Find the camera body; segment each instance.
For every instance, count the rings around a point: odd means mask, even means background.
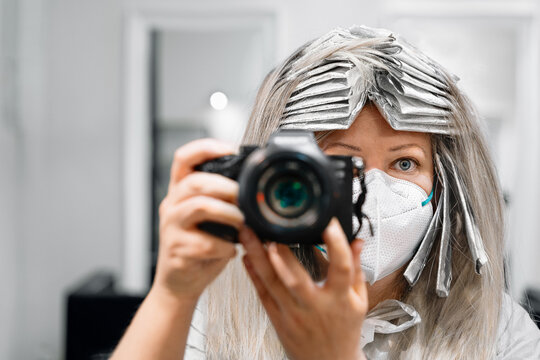
[[[353,204],[353,176],[360,176],[363,180],[363,161],[356,157],[336,155],[326,156],[318,146],[312,132],[297,130],[280,130],[272,134],[265,147],[243,146],[238,155],[229,155],[206,162],[196,167],[196,170],[221,174],[239,182],[239,206],[245,217],[246,224],[251,227],[261,240],[268,240],[288,244],[323,244],[321,235],[332,217],[337,217],[349,241],[353,241],[352,218],[354,213],[360,212],[361,204]],[[237,243],[237,231],[232,227],[216,223],[206,222],[199,225],[200,229]]]

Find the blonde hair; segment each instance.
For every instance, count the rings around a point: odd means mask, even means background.
[[[452,287],[448,298],[440,298],[435,294],[436,266],[438,255],[438,240],[434,244],[425,269],[416,285],[404,292],[401,300],[413,306],[421,315],[422,323],[404,332],[386,336],[385,342],[391,358],[440,359],[490,359],[494,356],[498,323],[504,285],[503,258],[503,221],[502,198],[495,170],[476,115],[469,101],[450,79],[450,74],[445,74],[450,85],[449,93],[453,103],[452,116],[457,128],[457,135],[432,134],[433,152],[443,150],[453,158],[459,175],[468,192],[468,200],[481,234],[489,261],[482,269],[482,275],[477,275],[470,254],[459,207],[451,209],[452,231]],[[241,261],[242,252],[238,255],[208,288],[206,353],[209,359],[284,359],[286,354],[259,300]],[[294,89],[303,78],[294,75],[296,70],[308,64],[316,64],[333,55],[345,56],[364,72],[362,81],[373,82],[374,70],[384,68],[372,55],[377,42],[386,42],[386,37],[366,40],[344,39],[342,43],[331,43],[324,52],[309,51],[310,42],[301,47],[267,76],[260,89],[243,139],[244,143],[263,145],[279,126],[286,103]],[[295,254],[315,279],[321,277],[313,250],[310,246],[296,249]]]

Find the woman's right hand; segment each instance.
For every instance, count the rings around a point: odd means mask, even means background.
[[[197,300],[207,285],[212,282],[236,253],[236,245],[198,229],[197,225],[204,221],[217,222],[240,229],[245,221],[243,215],[237,206],[238,183],[221,175],[194,171],[194,167],[208,160],[230,154],[235,151],[231,146],[213,139],[200,139],[189,143],[176,150],[172,166],[168,193],[161,203],[159,209],[159,236],[160,240],[157,267],[152,291],[171,295],[175,298]]]

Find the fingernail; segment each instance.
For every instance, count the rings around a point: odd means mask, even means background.
[[[271,241],[268,247],[269,251],[271,251],[275,253],[277,252],[277,247],[276,242],[272,241],[272,243]]]

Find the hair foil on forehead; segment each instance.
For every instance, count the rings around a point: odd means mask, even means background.
[[[284,75],[285,81],[300,80],[294,89],[285,107],[280,124],[281,128],[317,131],[349,128],[368,100],[372,101],[393,129],[397,130],[447,134],[455,133],[452,121],[453,102],[450,94],[448,81],[458,81],[456,77],[447,78],[442,67],[400,37],[387,30],[356,26],[348,30],[336,29],[314,41],[301,53],[290,62]]]

